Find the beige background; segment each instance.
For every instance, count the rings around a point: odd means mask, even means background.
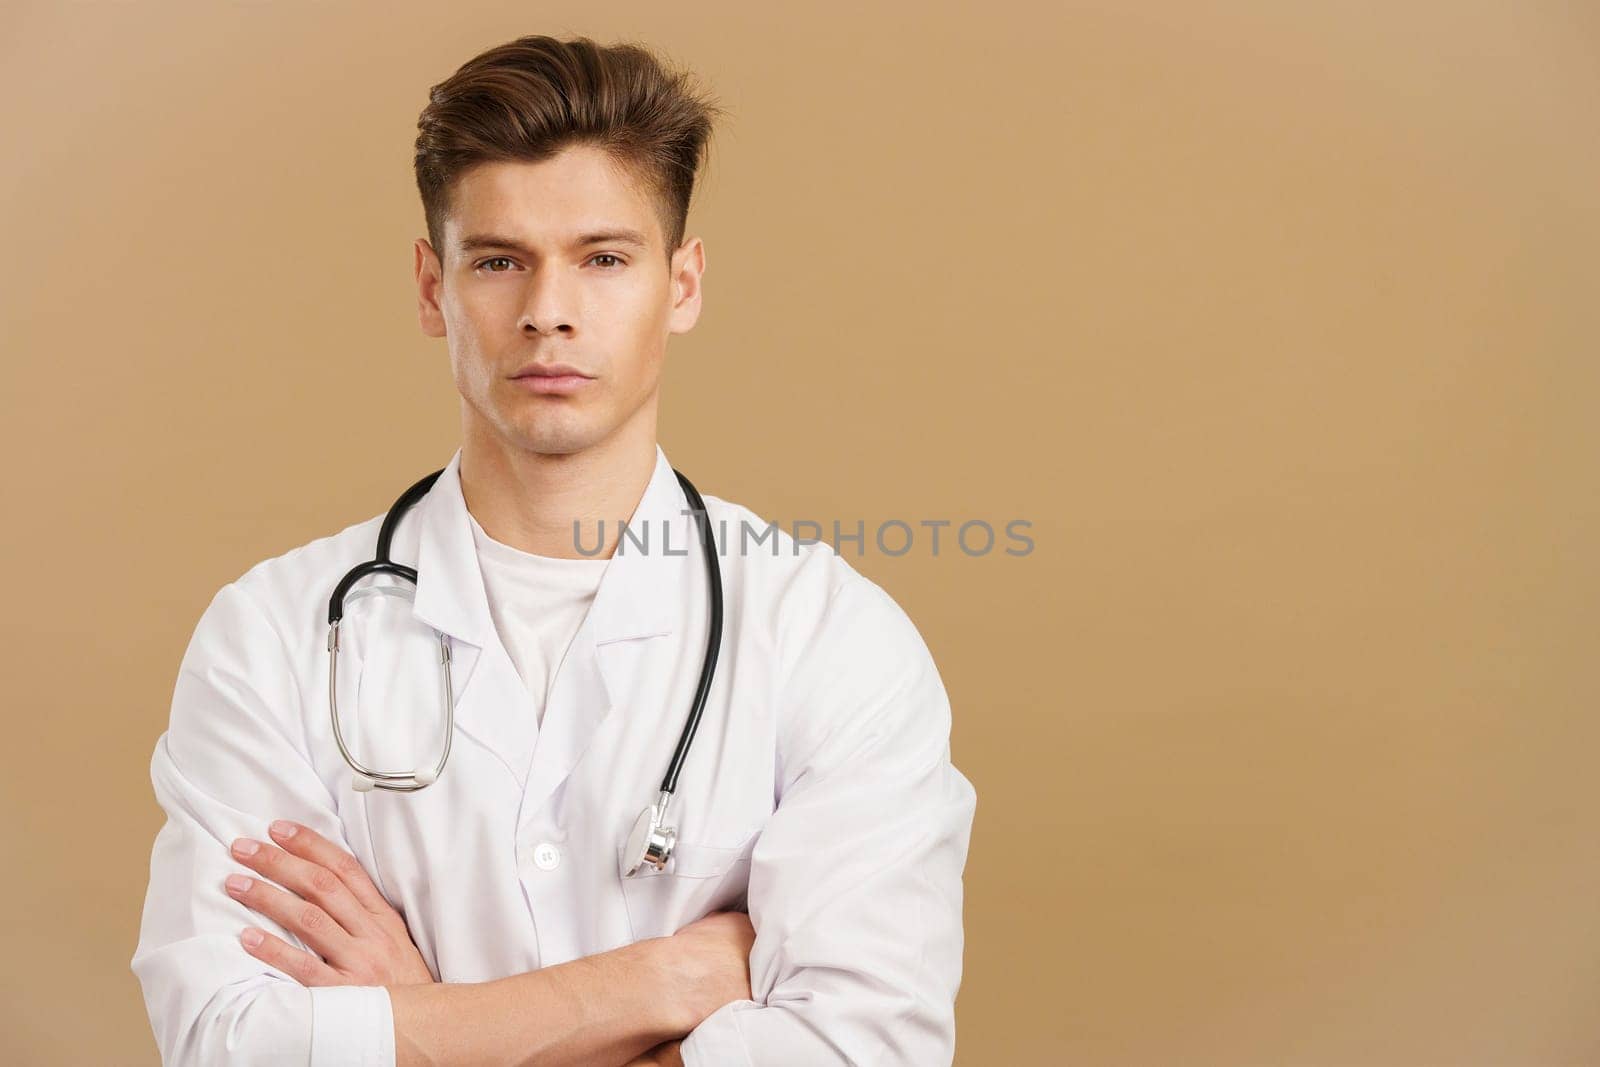
[[[527,32],[639,38],[698,71],[732,110],[689,224],[709,246],[705,316],[672,350],[661,440],[701,487],[773,517],[1032,520],[1030,557],[868,553],[856,564],[904,604],[933,649],[954,702],[954,757],[980,794],[966,883],[967,966],[959,1001],[959,1064],[1572,1064],[1600,1062],[1600,823],[1591,774],[1600,742],[1594,650],[1600,607],[1595,248],[1600,237],[1600,18],[1588,4],[1126,4],[832,7],[785,15],[738,5],[345,5],[8,3],[0,14],[3,224],[6,720],[3,1043],[17,1063],[155,1062],[131,958],[158,813],[147,775],[185,642],[213,592],[255,562],[375,513],[455,447],[456,408],[443,345],[416,328],[409,245],[422,231],[409,154],[426,89],[480,49]]]

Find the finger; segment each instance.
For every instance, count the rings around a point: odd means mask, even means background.
[[[324,960],[337,965],[351,957],[352,937],[320,907],[261,879],[235,874],[225,880],[224,888],[230,896],[294,933]]]
[[[309,827],[286,820],[275,820],[268,829],[273,839],[289,852],[330,870],[343,882],[358,903],[370,914],[385,914],[395,910],[377,888],[366,870],[355,856]]]
[[[248,927],[241,933],[240,942],[248,954],[284,972],[304,986],[324,986],[342,984],[339,974],[316,956],[290,945],[275,935],[256,927]],[[254,938],[260,939],[252,944]]]
[[[277,884],[292,891],[304,900],[316,904],[349,934],[362,935],[372,931],[371,914],[363,907],[336,873],[275,846],[247,838],[240,838],[234,842],[232,852],[235,858]]]

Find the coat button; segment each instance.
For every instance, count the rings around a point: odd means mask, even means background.
[[[548,871],[556,868],[560,864],[561,854],[559,848],[550,842],[541,842],[534,850],[534,863],[539,869]]]

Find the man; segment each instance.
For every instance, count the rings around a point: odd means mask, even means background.
[[[800,543],[773,530],[745,508],[705,494],[706,517],[717,532],[726,621],[715,678],[672,802],[679,837],[668,866],[625,876],[624,845],[638,811],[653,800],[690,704],[709,634],[708,566],[694,520],[655,433],[666,339],[693,328],[701,309],[704,248],[683,226],[715,109],[642,49],[529,36],[483,53],[433,89],[420,121],[415,164],[429,232],[414,248],[422,329],[446,340],[461,405],[462,447],[396,530],[391,557],[417,566],[414,602],[339,650],[339,712],[360,759],[379,768],[432,766],[440,648],[407,645],[405,624],[448,640],[454,689],[454,741],[440,779],[417,791],[355,790],[330,725],[326,614],[331,590],[352,566],[372,557],[382,515],[259,564],[220,590],[201,618],[180,669],[169,726],[154,750],[151,779],[168,819],[156,840],[139,944],[132,962],[167,1063],[583,1063],[790,1064],[951,1062],[962,949],[962,879],[976,797],[949,760],[949,702],[922,637],[892,599],[822,543]]]

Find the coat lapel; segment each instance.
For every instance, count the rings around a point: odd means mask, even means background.
[[[618,643],[670,635],[678,628],[687,565],[700,554],[697,531],[673,469],[658,444],[653,475],[627,523],[632,536],[622,538],[603,575],[594,600],[554,680],[540,730],[514,667],[501,645],[490,614],[459,477],[459,449],[432,488],[417,505],[417,585],[413,609],[417,618],[451,637],[456,728],[491,749],[525,787],[524,816],[536,812],[576,766],[599,727],[614,710],[613,694],[630,692],[627,670],[634,657],[615,655]],[[608,520],[607,535],[616,532]]]
[[[527,785],[522,812],[524,819],[538,812],[578,764],[602,724],[617,710],[617,696],[633,691],[631,669],[638,657],[625,655],[625,642],[670,637],[680,626],[682,576],[687,562],[685,532],[694,528],[685,497],[668,460],[658,444],[654,472],[626,526],[632,535],[620,537],[592,604],[555,679]]]

